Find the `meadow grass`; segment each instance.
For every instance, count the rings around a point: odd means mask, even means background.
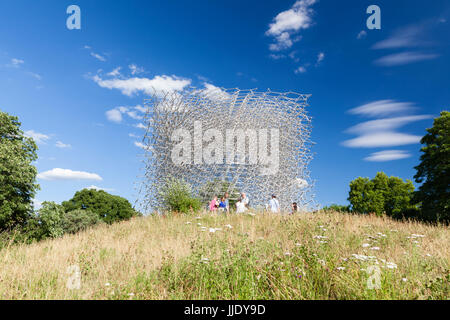
[[[32,244],[7,245],[0,249],[0,299],[296,299],[450,299],[449,236],[449,227],[428,225],[416,222],[402,222],[380,217],[354,215],[332,212],[304,213],[295,215],[245,214],[216,215],[202,214],[197,216],[175,215],[142,217],[111,225],[104,225],[76,234]],[[68,289],[68,279],[73,276],[69,266],[77,266],[81,274],[81,287]]]

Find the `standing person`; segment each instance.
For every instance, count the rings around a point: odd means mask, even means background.
[[[228,192],[225,192],[224,197],[225,201],[226,209],[225,209],[228,214],[229,212],[229,196]]]
[[[241,201],[248,210],[249,208],[249,199],[244,192],[243,194],[242,192],[241,197]]]
[[[214,197],[211,201],[209,205],[209,208],[211,212],[215,212],[217,209],[218,205],[217,196],[214,196]]]
[[[278,200],[274,194],[272,194],[272,197],[268,204],[269,208],[272,213],[279,213],[280,211],[280,205]]]
[[[295,202],[293,202],[292,205],[292,210],[291,214],[293,214],[297,213],[298,209],[297,203]]]
[[[236,213],[242,213],[246,211],[248,209],[245,206],[244,201],[243,203],[242,198],[240,198],[236,204]]]

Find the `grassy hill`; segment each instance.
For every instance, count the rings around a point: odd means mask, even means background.
[[[294,216],[251,215],[143,217],[111,225],[104,225],[78,234],[29,245],[10,245],[0,250],[0,299],[449,299],[450,261],[450,227],[395,221],[385,218],[334,213],[307,213]],[[81,276],[79,289],[73,287],[73,281],[78,267]],[[68,288],[71,282],[73,290]]]

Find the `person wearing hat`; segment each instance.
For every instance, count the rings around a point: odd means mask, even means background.
[[[270,200],[268,205],[270,212],[275,213],[279,213],[280,211],[280,205],[278,199],[277,199],[275,194],[272,194],[272,196],[271,200]]]

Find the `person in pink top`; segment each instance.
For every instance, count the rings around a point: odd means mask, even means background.
[[[209,206],[210,211],[214,212],[215,211],[217,210],[218,206],[217,196],[214,196],[214,197],[210,203]]]

